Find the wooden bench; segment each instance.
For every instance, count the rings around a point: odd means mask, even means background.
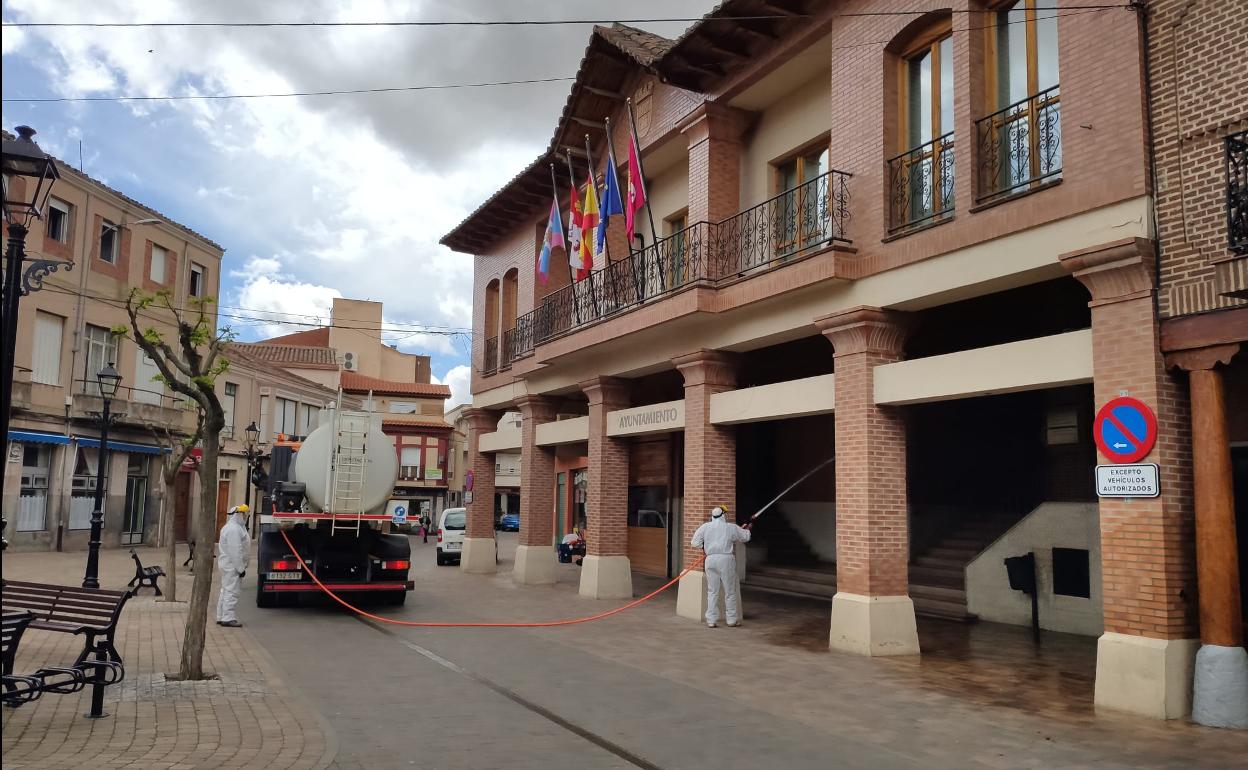
[[[130,554],[136,565],[136,575],[127,585],[133,587],[132,594],[137,596],[138,591],[143,587],[153,587],[156,596],[163,596],[163,593],[157,583],[157,579],[166,575],[163,569],[158,566],[144,567],[134,549],[130,549]]]
[[[49,667],[41,669],[30,675],[17,675],[13,674],[17,648],[26,629],[35,618],[31,612],[4,612],[2,624],[3,700],[5,706],[16,707],[39,698],[46,692],[66,694],[80,691],[89,680],[87,675],[92,672],[86,669]]]
[[[124,677],[123,661],[115,646],[114,640],[121,611],[131,595],[128,591],[115,591],[6,580],[3,585],[2,602],[6,613],[28,614],[32,617],[23,630],[34,629],[85,636],[84,648],[70,668],[41,670],[33,676],[41,681],[41,692],[69,693],[78,691],[88,684],[92,686],[92,705],[89,717],[97,718],[103,716],[103,693],[105,687],[120,682]],[[21,635],[17,635],[13,644],[14,653]]]

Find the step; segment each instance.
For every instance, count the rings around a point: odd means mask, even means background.
[[[837,592],[834,585],[782,578],[758,574],[757,571],[751,571],[742,585],[751,587],[779,591],[795,595],[810,596],[829,599]]]
[[[932,585],[962,588],[965,582],[964,575],[960,572],[956,573],[920,567],[916,567],[912,565],[909,569],[909,578],[912,584]]]
[[[909,588],[910,596],[915,599],[920,598],[966,604],[966,594],[964,589],[911,582]]]
[[[912,562],[912,566],[936,569],[959,574],[963,574],[966,566],[966,562],[942,558],[927,556],[926,555],[917,558]]]
[[[942,544],[936,547],[931,548],[923,555],[939,558],[958,560],[964,562],[972,560],[978,554],[978,550],[971,548],[958,548],[948,547]]]
[[[916,615],[920,615],[928,617],[936,617],[964,621],[971,621],[978,618],[968,612],[965,604],[916,597],[912,597]]]
[[[837,577],[834,567],[830,570],[824,569],[811,569],[799,567],[767,564],[762,566],[752,567],[747,570],[747,574],[751,578],[756,575],[766,576],[824,584],[835,586]]]

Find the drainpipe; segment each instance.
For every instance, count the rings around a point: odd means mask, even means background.
[[[1153,306],[1154,316],[1160,318],[1160,295],[1162,280],[1161,263],[1162,249],[1157,201],[1157,197],[1159,190],[1157,164],[1155,119],[1153,105],[1151,54],[1147,0],[1131,0],[1131,8],[1137,15],[1138,25],[1143,47],[1143,78],[1146,124],[1148,135],[1148,156],[1150,187],[1150,212],[1152,223],[1154,250],[1154,285]]]

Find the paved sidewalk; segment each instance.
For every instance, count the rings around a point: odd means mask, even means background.
[[[169,682],[164,676],[177,670],[187,604],[156,601],[148,589],[125,605],[119,627],[118,646],[126,665],[126,680],[105,690],[106,719],[93,720],[82,718],[89,709],[90,687],[75,695],[49,695],[17,709],[3,708],[3,760],[5,768],[83,768],[90,767],[185,768],[324,768],[333,757],[335,742],[326,723],[284,679],[275,662],[245,629],[224,629],[212,623],[216,594],[214,583],[205,653],[205,667],[219,678],[200,682]],[[79,553],[5,553],[4,578],[80,585],[87,554]],[[81,637],[28,629],[19,647],[15,672],[72,663],[83,645]],[[103,588],[122,589],[135,572],[127,549],[102,551],[99,578]],[[145,565],[163,564],[163,549],[136,548]],[[178,570],[179,599],[189,598],[193,576],[185,569]]]

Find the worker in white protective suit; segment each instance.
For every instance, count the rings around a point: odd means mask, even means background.
[[[243,624],[236,619],[235,610],[241,588],[241,582],[249,565],[251,549],[251,539],[247,529],[246,518],[250,508],[244,504],[231,508],[226,522],[221,530],[218,545],[218,556],[217,565],[220,571],[220,590],[217,608],[217,625],[229,627],[239,627]]]
[[[735,552],[735,543],[748,542],[751,535],[750,531],[726,519],[727,507],[720,505],[711,510],[712,519],[703,524],[695,531],[691,543],[693,547],[703,549],[706,555],[704,570],[707,592],[706,624],[708,628],[716,628],[719,620],[719,601],[721,590],[723,591],[727,625],[734,628],[740,625],[739,599]]]

